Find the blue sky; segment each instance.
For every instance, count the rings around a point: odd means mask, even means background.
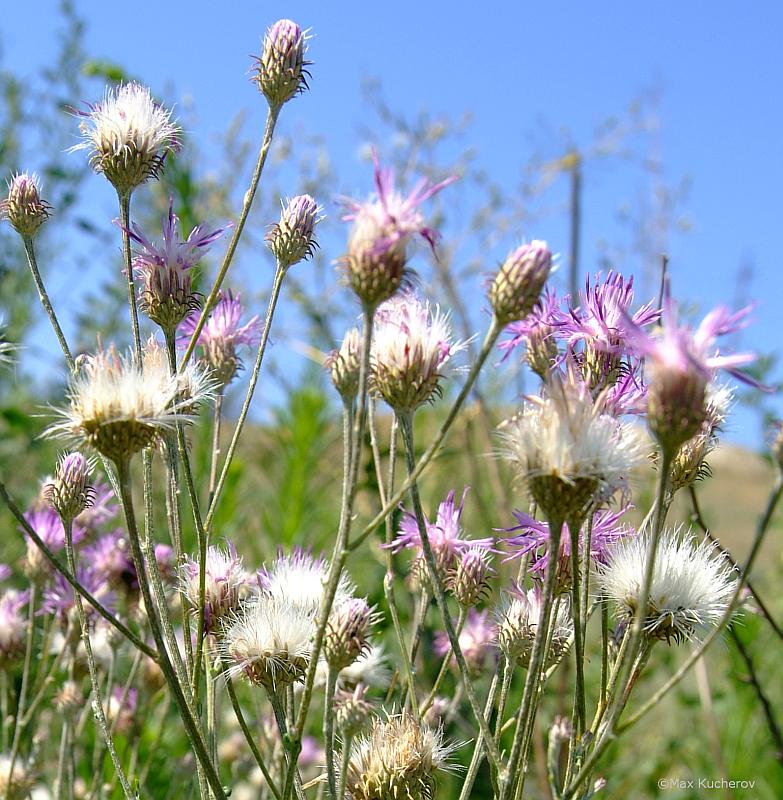
[[[287,16],[312,29],[312,91],[288,106],[281,124],[289,130],[305,127],[323,134],[350,190],[367,191],[367,167],[359,158],[357,129],[363,115],[360,86],[363,75],[381,76],[386,99],[393,108],[474,115],[466,139],[478,148],[481,166],[511,189],[525,158],[529,132],[542,130],[539,120],[568,128],[576,143],[588,143],[598,122],[625,107],[642,90],[656,85],[662,89],[660,152],[669,182],[688,177],[693,182],[684,209],[693,226],[689,234],[673,236],[668,246],[677,295],[705,307],[737,297],[737,271],[742,263],[753,264],[753,280],[742,291],[760,300],[755,326],[746,332],[742,345],[767,350],[780,347],[779,299],[783,294],[783,266],[780,256],[783,114],[778,85],[783,74],[779,33],[783,26],[783,4],[771,1],[742,4],[723,2],[591,3],[455,2],[230,2],[222,8],[208,2],[134,2],[132,13],[120,15],[122,5],[84,0],[76,6],[87,19],[87,52],[114,60],[159,89],[173,83],[179,96],[191,95],[198,112],[198,128],[190,133],[208,153],[223,121],[245,106],[250,127],[261,127],[265,109],[247,75],[250,54],[258,52],[262,31],[278,17]],[[55,0],[5,4],[0,19],[5,64],[32,75],[44,64],[57,23]],[[599,239],[614,232],[616,210],[629,196],[629,181],[621,166],[594,168],[586,168],[582,267],[596,269]],[[543,231],[521,230],[519,236],[552,238],[554,249],[567,252],[562,226]],[[757,443],[758,431],[745,415],[739,415],[733,437]]]

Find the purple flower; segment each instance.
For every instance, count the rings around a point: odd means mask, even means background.
[[[98,538],[92,543],[83,549],[81,561],[89,565],[96,575],[102,578],[113,588],[121,588],[133,590],[138,590],[138,577],[129,553],[128,544],[123,530],[116,530]]]
[[[562,319],[561,303],[569,297],[558,298],[554,290],[546,288],[543,294],[531,311],[524,319],[511,323],[506,327],[505,332],[511,337],[499,343],[498,348],[504,351],[503,361],[507,359],[513,349],[520,345],[534,341],[552,340],[557,333],[556,323]]]
[[[223,387],[233,379],[241,365],[235,349],[241,345],[257,345],[261,338],[261,322],[256,314],[243,324],[241,320],[243,312],[240,293],[235,295],[229,290],[220,294],[219,298],[197,339],[197,344],[202,347],[204,360],[212,371],[213,378]],[[179,344],[185,347],[195,331],[199,317],[199,312],[194,312],[187,317],[179,327]]]
[[[579,291],[580,306],[562,317],[559,332],[572,347],[581,342],[587,347],[620,356],[627,352],[629,339],[633,338],[638,330],[656,321],[660,315],[651,302],[641,306],[632,316],[628,313],[634,299],[633,276],[626,280],[621,274],[610,271],[603,281],[600,272],[592,285],[589,275],[584,289]]]
[[[62,522],[57,512],[50,507],[32,508],[25,513],[24,517],[29,525],[48,548],[56,554],[65,547],[65,533]],[[31,575],[49,571],[49,566],[42,553],[32,539],[25,534],[27,545],[27,553],[26,560],[28,571]],[[85,529],[75,521],[72,527],[72,535],[74,544],[78,543],[85,535]]]
[[[474,671],[480,671],[485,663],[487,655],[494,651],[495,631],[495,624],[486,610],[480,612],[472,608],[468,612],[465,623],[458,637],[459,644],[468,665]],[[450,650],[450,644],[447,634],[443,631],[438,631],[434,637],[433,648],[436,655],[443,658]]]
[[[540,580],[544,579],[549,561],[549,550],[550,534],[548,522],[537,520],[523,512],[516,510],[513,513],[519,524],[507,529],[500,529],[509,533],[520,532],[505,539],[506,544],[517,549],[509,554],[505,560],[515,559],[530,554],[530,572]],[[614,543],[624,537],[635,534],[634,530],[628,526],[619,522],[629,507],[625,507],[617,511],[603,510],[593,514],[593,524],[590,542],[590,556],[592,561],[599,564],[606,563],[609,551]],[[559,570],[562,583],[570,583],[571,535],[565,524],[561,536],[559,558]],[[587,529],[585,524],[580,535],[580,555],[583,550]]]
[[[92,533],[104,524],[113,520],[119,512],[119,504],[115,502],[115,495],[110,486],[100,480],[95,482],[93,486],[94,496],[92,505],[87,508],[77,517],[76,521],[80,527]]]
[[[29,602],[29,591],[21,592],[10,588],[0,596],[0,669],[9,666],[20,659],[25,649],[26,632],[28,621],[22,611]]]
[[[58,615],[64,625],[67,621],[68,616],[75,607],[75,597],[74,590],[62,574],[56,572],[51,583],[43,593],[42,612]],[[111,611],[115,611],[115,596],[108,583],[106,578],[93,569],[91,565],[77,566],[76,575],[78,582],[105,607]],[[85,612],[88,616],[95,613],[90,605],[85,600],[83,604]]]
[[[175,569],[174,552],[172,547],[165,544],[159,543],[154,546],[154,553],[158,569],[163,580],[171,580],[175,575]]]
[[[431,523],[425,515],[427,534],[439,569],[446,571],[452,567],[458,554],[467,548],[491,548],[493,540],[489,538],[471,540],[463,539],[460,519],[469,487],[465,487],[459,506],[455,506],[455,491],[451,490],[445,499],[440,503],[435,521]],[[405,512],[400,523],[398,534],[394,541],[388,546],[396,553],[406,549],[413,549],[419,559],[423,557],[421,538],[415,515],[409,512]]]

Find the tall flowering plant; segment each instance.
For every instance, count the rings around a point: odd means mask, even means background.
[[[551,280],[556,261],[547,243],[536,239],[512,249],[488,280],[488,329],[475,357],[454,334],[449,313],[417,290],[411,265],[417,240],[437,259],[440,234],[427,219],[427,202],[456,179],[402,186],[374,152],[374,194],[362,201],[341,199],[348,230],[344,252],[335,259],[360,318],[324,363],[343,410],[342,492],[329,531],[302,531],[300,543],[256,564],[236,518],[217,516],[241,441],[251,450],[258,432],[245,428],[288,273],[313,256],[323,207],[309,193],[281,200],[281,216],[266,227],[265,240],[275,267],[265,311],[224,284],[261,180],[278,117],[287,103],[309,88],[308,32],[285,18],[269,28],[252,76],[269,109],[255,169],[237,217],[219,228],[201,223],[184,238],[172,200],[157,238],[131,220],[131,204],[183,148],[183,134],[170,111],[139,83],[120,84],[78,114],[82,140],[74,147],[117,194],[130,330],[130,350],[109,342],[75,358],[37,266],[35,240],[56,217],[35,174],[13,175],[0,214],[21,237],[35,285],[65,359],[68,385],[42,433],[66,448],[23,509],[0,481],[0,495],[15,518],[24,555],[19,573],[0,564],[0,794],[13,800],[38,796],[49,785],[54,797],[151,796],[151,765],[158,749],[186,768],[177,774],[182,796],[290,798],[326,797],[332,800],[429,800],[463,757],[460,800],[472,797],[480,769],[497,800],[524,797],[533,743],[554,673],[568,716],[554,721],[544,777],[557,800],[592,797],[603,786],[606,749],[672,689],[735,617],[783,484],[778,479],[746,563],[740,567],[716,540],[666,522],[674,496],[703,478],[731,406],[731,386],[717,381],[721,371],[742,379],[754,355],[720,352],[716,341],[746,324],[748,311],[712,310],[696,329],[678,321],[673,298],[636,304],[632,277],[615,272],[591,277],[575,298],[558,296]],[[500,370],[530,369],[539,384],[498,427],[496,456],[510,463],[513,520],[484,503],[479,530],[468,525],[481,498],[449,473],[450,490],[430,509],[419,487],[425,470],[446,472],[437,456],[497,347],[505,353]],[[628,707],[641,678],[664,647],[691,646],[680,668],[631,714]],[[206,295],[194,291],[193,277],[225,234],[225,252]],[[382,587],[362,584],[359,564],[378,560],[384,570]],[[212,434],[205,468],[191,447],[193,434],[206,429]],[[657,470],[657,491],[648,509],[637,486],[651,468]],[[422,442],[421,410],[435,406],[440,425]],[[225,413],[224,398],[241,387],[245,393],[235,419]],[[600,686],[590,686],[585,663],[594,656],[601,666]],[[18,348],[1,342],[0,368],[6,369]],[[626,521],[634,504],[647,515],[639,526]],[[601,617],[600,642],[589,624]],[[331,553],[312,550],[327,537]]]

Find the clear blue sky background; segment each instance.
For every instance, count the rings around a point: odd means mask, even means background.
[[[312,92],[287,107],[282,124],[290,131],[304,125],[324,134],[352,189],[367,191],[367,167],[358,157],[357,127],[362,118],[360,83],[363,75],[381,76],[390,106],[456,114],[469,109],[475,119],[467,137],[480,150],[480,161],[487,171],[512,188],[525,157],[525,136],[541,120],[568,127],[576,141],[588,143],[598,121],[623,109],[643,87],[661,86],[661,153],[668,181],[687,176],[694,181],[685,209],[694,226],[690,234],[674,237],[668,246],[678,295],[706,307],[737,297],[737,270],[744,261],[754,265],[754,279],[744,291],[760,300],[755,323],[741,344],[767,351],[779,347],[783,266],[781,256],[783,107],[781,103],[783,4],[771,0],[742,4],[725,2],[517,2],[449,3],[402,0],[392,3],[344,2],[155,2],[140,0],[128,5],[84,0],[76,5],[88,21],[87,52],[114,60],[159,89],[173,80],[179,95],[192,94],[198,112],[199,128],[190,133],[207,152],[222,124],[241,107],[249,108],[250,124],[261,126],[265,110],[247,76],[249,54],[257,52],[263,30],[278,17],[288,16],[311,28]],[[6,64],[33,75],[45,62],[57,25],[55,1],[5,2],[0,17]],[[583,268],[594,269],[598,259],[597,241],[614,225],[612,215],[622,200],[617,168],[586,173]],[[733,437],[757,444],[759,431],[743,413],[734,424]],[[565,254],[566,240],[552,243]],[[540,231],[520,231],[520,236],[537,236]]]

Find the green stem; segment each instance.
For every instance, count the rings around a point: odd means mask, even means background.
[[[258,187],[274,132],[280,108],[270,107],[268,113],[261,145],[250,185],[244,196],[242,209],[236,224],[225,255],[211,290],[205,301],[201,314],[183,356],[180,369],[184,369],[193,353],[197,341],[209,315],[216,301],[226,274],[232,261],[246,222]]]
[[[50,300],[38,267],[32,237],[22,236],[29,266],[39,295],[40,301],[49,318],[50,322],[61,348],[71,374],[75,371],[75,363],[69,347]]]
[[[432,705],[442,682],[445,678],[452,660],[453,653],[450,645],[449,645],[438,674],[429,695],[419,710],[419,715],[423,716]],[[461,633],[467,617],[467,609],[461,606],[456,629],[457,638]]]
[[[572,602],[572,612],[574,627],[575,682],[574,697],[574,743],[578,742],[584,730],[586,722],[586,696],[584,674],[584,637],[580,580],[579,538],[581,525],[581,521],[572,519],[568,524],[571,540]]]
[[[335,764],[335,725],[334,702],[338,671],[333,665],[329,664],[327,671],[327,679],[324,700],[324,711],[323,728],[327,770],[328,787],[332,800],[338,800],[339,796],[337,792],[337,778]]]
[[[260,373],[273,319],[286,269],[278,264],[274,279],[261,338],[256,359],[244,400],[232,437],[220,475],[204,523],[205,530],[210,531],[216,511],[241,434],[244,425],[249,412],[254,393]]]
[[[128,300],[134,349],[137,364],[142,365],[142,353],[137,303],[133,273],[132,260],[129,231],[130,227],[130,214],[131,192],[118,194],[120,213],[120,222],[123,246],[124,266],[126,273]]]
[[[277,689],[269,689],[268,694],[280,735],[283,748],[284,758],[287,766],[285,787],[283,793],[284,798],[290,797],[291,789],[295,789],[298,799],[305,800],[300,776],[298,772],[297,761],[299,751],[298,742],[292,740],[289,735],[283,699]]]
[[[483,735],[479,732],[468,769],[464,778],[462,788],[459,796],[459,800],[469,800],[474,783],[484,755],[484,742]],[[499,680],[497,671],[494,673],[492,681],[487,699],[485,704],[484,715],[489,720],[495,701]],[[505,667],[504,669],[504,684],[505,682]]]
[[[132,555],[148,618],[159,655],[160,666],[177,707],[197,759],[211,788],[218,800],[227,800],[216,769],[211,761],[194,714],[176,673],[168,656],[164,635],[156,611],[156,606],[150,590],[133,505],[129,465],[126,461],[117,464],[121,501],[125,515]]]
[[[90,641],[87,621],[81,597],[78,593],[74,593],[75,606],[80,627],[82,640],[85,650],[93,695],[92,708],[96,724],[102,735],[126,800],[133,800],[134,794],[128,782],[116,751],[112,735],[109,729],[105,715],[96,664]],[[64,519],[63,524],[65,535],[65,548],[68,567],[72,574],[76,574],[72,529],[72,520]]]
[[[343,739],[341,755],[341,765],[339,779],[337,798],[341,800],[346,797],[346,788],[348,768],[350,763],[350,759],[353,736],[349,735],[345,735]]]
[[[397,413],[404,441],[409,474],[412,478],[410,494],[418,527],[423,552],[429,575],[430,581],[446,632],[454,654],[468,701],[485,739],[488,755],[496,770],[501,769],[501,757],[496,743],[477,699],[475,690],[470,676],[468,667],[461,649],[450,614],[445,593],[429,537],[416,481],[413,477],[416,468],[412,416],[410,412]]]

